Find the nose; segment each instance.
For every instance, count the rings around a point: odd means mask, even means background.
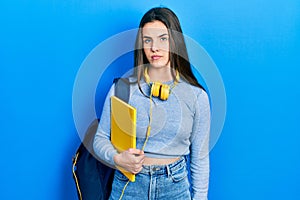
[[[152,42],[151,51],[154,52],[155,52],[159,50],[159,48],[157,44],[158,43],[154,41]]]

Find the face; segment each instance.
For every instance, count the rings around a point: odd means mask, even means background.
[[[143,49],[146,56],[151,66],[157,68],[168,67],[170,66],[169,53],[169,35],[168,31],[166,27],[162,22],[158,21],[154,21],[152,22],[146,23],[142,29]]]

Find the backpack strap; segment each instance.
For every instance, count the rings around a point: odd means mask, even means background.
[[[115,96],[119,98],[125,102],[127,103],[129,102],[130,92],[130,82],[128,78],[115,78],[113,82],[115,85]]]

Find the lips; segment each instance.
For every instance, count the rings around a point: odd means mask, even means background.
[[[154,55],[152,56],[151,57],[152,60],[157,60],[161,58],[163,56],[156,55]]]

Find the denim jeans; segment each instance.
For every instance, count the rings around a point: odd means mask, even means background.
[[[158,165],[144,166],[141,172],[137,174],[135,182],[129,182],[125,190],[122,200],[184,200],[190,200],[191,198],[189,187],[189,181],[187,175],[188,174],[187,169],[186,162],[184,156],[177,161],[171,164],[167,165]],[[128,180],[120,171],[116,170],[113,182],[111,195],[109,200],[119,200],[123,189]]]

